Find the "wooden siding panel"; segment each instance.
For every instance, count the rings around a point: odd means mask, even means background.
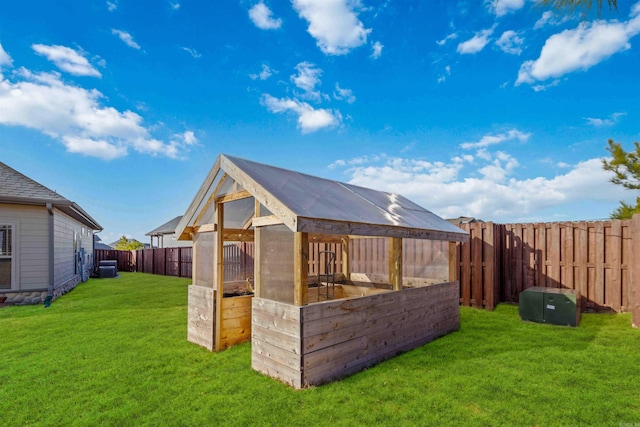
[[[259,298],[253,298],[252,305],[252,369],[279,380],[296,388],[302,388],[302,371],[301,338],[300,307]]]
[[[447,333],[459,328],[458,282],[450,282],[430,286],[374,295],[352,300],[330,302],[302,307],[303,333],[303,382],[305,386],[325,383],[345,376],[363,369],[395,355],[399,351],[409,350]]]
[[[188,327],[187,338],[189,342],[192,342],[206,348],[211,351],[214,349],[215,315],[215,292],[213,288],[194,285],[188,286]]]
[[[74,234],[75,232],[78,240],[77,249],[83,248],[85,251],[85,268],[89,274],[92,270],[93,260],[93,234],[88,232],[87,228],[77,221],[57,209],[54,209],[54,283],[56,288],[63,285],[70,280],[80,275],[80,271],[76,271],[74,247]]]

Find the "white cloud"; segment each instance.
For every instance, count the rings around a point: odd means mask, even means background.
[[[436,45],[437,44],[441,46],[445,45],[449,40],[454,40],[458,37],[457,33],[454,33],[447,35],[444,39],[436,41]]]
[[[372,51],[371,58],[376,59],[380,57],[382,53],[382,50],[384,46],[380,42],[376,41],[373,45],[372,47]]]
[[[484,30],[478,32],[470,39],[466,41],[460,43],[457,47],[457,52],[461,54],[474,54],[481,51],[490,41],[490,38],[493,33],[494,29],[492,26],[492,28]]]
[[[181,6],[181,4],[176,2],[169,2],[169,4],[172,10],[179,10]]]
[[[111,29],[112,34],[116,35],[117,36],[128,46],[135,49],[141,49],[140,45],[134,41],[133,37],[128,32],[121,30]]]
[[[108,11],[112,12],[117,9],[117,1],[108,1],[106,2],[108,10]]]
[[[348,89],[341,88],[338,83],[336,83],[335,88],[334,94],[333,95],[335,99],[340,100],[344,100],[348,103],[351,104],[355,102],[356,98],[353,94],[352,90]]]
[[[475,142],[466,142],[461,144],[460,147],[463,149],[480,149],[488,147],[492,145],[499,144],[506,141],[517,140],[523,143],[527,141],[531,135],[530,133],[525,133],[520,131],[516,129],[509,130],[509,131],[495,135],[491,135],[491,134],[483,136],[479,141]]]
[[[266,80],[273,75],[274,71],[267,65],[266,64],[262,64],[262,69],[260,73],[256,74],[250,74],[249,77],[254,80],[260,79],[261,80]]]
[[[451,73],[451,67],[452,66],[449,65],[445,66],[444,73],[439,76],[437,80],[438,83],[441,83],[445,82],[448,77]]]
[[[542,15],[540,19],[534,24],[534,30],[542,28],[546,26],[557,26],[562,24],[570,20],[571,16],[568,14],[564,14],[560,16],[556,15],[551,11],[545,11]]]
[[[7,126],[21,126],[38,130],[63,144],[69,152],[77,153],[109,160],[127,155],[129,149],[142,153],[178,158],[195,141],[195,137],[187,132],[181,139],[175,138],[167,144],[152,137],[148,129],[144,126],[142,117],[131,111],[121,112],[112,107],[101,105],[103,95],[96,89],[86,89],[64,83],[59,73],[33,73],[25,68],[21,68],[15,73],[16,81],[9,81],[0,74],[0,124]]]
[[[518,35],[519,34],[512,30],[507,30],[509,31],[505,31],[495,43],[503,52],[516,55],[520,55],[522,52],[522,46],[524,42],[524,39]]]
[[[371,29],[366,29],[357,16],[356,10],[360,7],[360,0],[292,0],[293,6],[300,16],[309,23],[308,32],[312,36],[323,53],[330,55],[342,55],[347,53],[352,49],[365,44]]]
[[[485,3],[488,6],[489,10],[497,16],[500,17],[520,9],[524,6],[525,2],[524,0],[486,0]]]
[[[311,133],[324,128],[329,128],[337,126],[342,122],[342,116],[338,111],[325,109],[315,109],[307,103],[299,101],[295,99],[283,98],[277,98],[265,93],[262,97],[262,102],[272,113],[283,113],[289,111],[295,113],[298,117],[297,121],[302,133]]]
[[[301,62],[296,65],[296,69],[298,73],[290,76],[291,81],[295,84],[295,86],[303,90],[305,92],[301,96],[309,100],[319,101],[324,97],[320,92],[315,90],[315,87],[321,83],[320,77],[322,74],[322,70],[315,67],[315,64],[308,62]]]
[[[13,61],[9,54],[3,48],[1,42],[0,45],[0,71],[1,71],[3,67],[7,66],[11,67],[13,63]]]
[[[448,218],[468,215],[488,221],[505,222],[517,222],[530,217],[544,218],[545,211],[563,215],[567,220],[593,219],[595,215],[603,216],[615,207],[620,199],[629,195],[609,181],[609,175],[603,170],[601,159],[591,159],[572,166],[565,173],[552,177],[515,178],[514,174],[519,169],[519,162],[508,153],[498,152],[479,164],[477,158],[474,164],[457,157],[447,162],[434,162],[412,159],[381,157],[356,164],[344,159],[338,160],[329,167],[336,168],[345,168],[350,183],[380,190],[401,194],[439,215]],[[573,207],[578,204],[594,206],[589,212]],[[593,214],[596,206],[605,213]]]
[[[545,43],[537,60],[526,61],[521,65],[516,82],[516,86],[522,83],[532,83],[558,77],[577,70],[585,70],[605,60],[616,53],[630,48],[629,40],[640,32],[640,2],[633,7],[632,18],[627,22],[607,21],[598,21],[591,23],[581,24],[575,29],[563,31],[550,37]]]
[[[89,62],[86,58],[76,51],[68,47],[57,45],[53,45],[33,44],[32,47],[35,52],[45,57],[56,65],[61,70],[77,76],[86,76],[101,77],[101,73],[95,68]]]
[[[341,167],[346,165],[346,164],[345,160],[340,159],[335,161],[328,166],[329,169],[333,169],[337,167]]]
[[[202,57],[202,54],[201,54],[196,50],[192,48],[182,46],[181,49],[187,52],[194,58],[198,58]]]
[[[280,28],[282,24],[282,20],[279,18],[275,20],[272,16],[272,11],[261,1],[249,9],[249,16],[251,20],[258,28],[266,30],[275,29]]]
[[[623,112],[614,112],[610,117],[605,119],[597,118],[585,118],[588,124],[597,127],[601,127],[612,126],[617,123],[619,118],[627,114]]]

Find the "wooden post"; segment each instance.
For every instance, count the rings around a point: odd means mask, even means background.
[[[304,232],[294,232],[294,305],[299,306],[307,305],[308,301],[308,281],[309,259],[309,246],[308,233]]]
[[[496,291],[494,261],[495,263],[495,243],[494,224],[491,222],[487,222],[483,234],[483,250],[482,248],[484,262],[483,275],[484,293],[483,304],[485,309],[493,310],[499,300],[499,297]]]
[[[347,235],[347,237],[342,238],[342,272],[346,280],[350,282],[351,265],[350,267],[349,251],[350,239]]]
[[[261,238],[262,231],[262,227],[256,227],[254,231],[254,252],[253,256],[254,260],[254,295],[257,297],[261,297],[261,272],[260,257],[261,251],[260,251],[262,236]]]
[[[454,281],[458,280],[457,261],[457,246],[456,242],[449,242],[449,268],[448,281]]]
[[[636,328],[640,328],[640,262],[637,261],[640,256],[640,214],[635,214],[631,221],[631,255],[636,259],[629,262],[631,270],[630,273],[629,305],[632,316],[632,326]]]
[[[389,281],[394,291],[402,290],[402,284],[403,280],[402,273],[402,268],[403,264],[402,259],[402,238],[389,238]]]
[[[222,302],[224,295],[224,220],[224,204],[219,202],[216,206],[217,220],[217,228],[214,254],[216,261],[216,274],[214,280],[215,316],[215,334],[214,339],[216,352],[221,350],[222,322]]]

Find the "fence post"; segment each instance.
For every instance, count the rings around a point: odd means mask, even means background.
[[[632,326],[636,328],[640,328],[640,262],[632,260],[630,263],[630,273],[629,305],[632,316]],[[640,214],[635,214],[631,221],[631,248],[631,256],[637,260],[640,255]]]

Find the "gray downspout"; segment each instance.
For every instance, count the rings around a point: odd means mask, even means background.
[[[54,223],[53,208],[51,203],[47,203],[46,206],[49,215],[48,220],[48,251],[49,255],[48,276],[48,294],[44,302],[44,306],[48,307],[52,301],[54,289]]]

